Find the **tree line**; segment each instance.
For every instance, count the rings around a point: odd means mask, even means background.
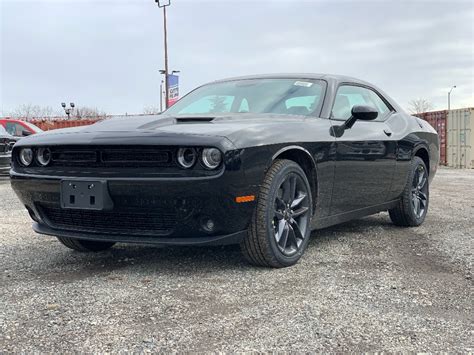
[[[3,114],[4,117],[20,118],[29,120],[34,119],[48,119],[62,117],[68,118],[63,109],[54,109],[50,106],[43,106],[31,104],[21,104],[11,111]],[[71,119],[92,119],[105,118],[108,114],[106,112],[97,108],[82,106],[78,106],[71,110],[69,117]]]

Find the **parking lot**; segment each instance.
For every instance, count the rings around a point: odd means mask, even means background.
[[[237,246],[171,248],[119,245],[108,251],[96,254],[82,254],[66,249],[53,238],[32,233],[29,216],[16,199],[6,179],[0,183],[0,352],[145,351],[277,350],[282,351],[429,351],[472,352],[473,296],[472,263],[474,252],[474,170],[440,169],[431,188],[431,208],[423,227],[409,229],[397,228],[390,223],[387,212],[313,233],[309,247],[303,259],[294,267],[277,270],[251,267],[243,261]]]

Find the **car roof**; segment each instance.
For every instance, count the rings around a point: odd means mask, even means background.
[[[238,80],[259,79],[275,79],[279,78],[284,79],[308,79],[321,80],[341,82],[353,82],[373,86],[375,86],[369,83],[354,77],[349,76],[332,74],[316,73],[274,73],[272,74],[261,74],[242,76],[227,78],[214,81],[215,82],[221,82]]]

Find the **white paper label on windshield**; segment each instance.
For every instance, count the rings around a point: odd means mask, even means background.
[[[313,84],[314,83],[302,81],[297,81],[293,84],[296,86],[311,87]]]

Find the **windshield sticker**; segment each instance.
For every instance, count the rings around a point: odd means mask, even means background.
[[[311,87],[313,84],[314,83],[301,81],[297,81],[293,84],[296,86]]]

